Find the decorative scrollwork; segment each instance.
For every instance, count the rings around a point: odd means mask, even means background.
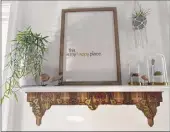
[[[34,114],[36,117],[36,124],[39,126],[41,124],[41,120],[46,110],[48,110],[51,106],[54,100],[53,94],[45,93],[43,94],[37,94],[30,103],[31,106]]]
[[[42,118],[46,111],[47,110],[53,105],[87,105],[90,110],[95,110],[97,109],[99,105],[113,105],[132,104],[136,104],[136,107],[143,112],[146,117],[147,117],[149,126],[153,126],[154,122],[154,116],[156,115],[157,109],[157,108],[162,100],[162,98],[161,93],[144,93],[144,95],[139,98],[139,93],[136,92],[134,96],[134,92],[133,94],[133,102],[132,99],[131,93],[120,93],[122,92],[112,93],[101,92],[95,93],[48,93],[44,92],[46,93],[28,93],[28,98],[27,98],[30,103],[33,112],[36,118],[36,124],[39,126],[41,123]],[[134,98],[135,95],[136,98]]]
[[[34,116],[41,116],[41,109],[40,104],[38,99],[34,99],[30,104],[30,106],[34,109],[32,109],[34,114],[36,115]]]
[[[41,108],[41,104],[39,99],[37,98],[35,98],[35,100],[34,98],[32,102],[30,102],[30,106],[32,107],[32,110],[34,114],[36,117],[36,124],[39,126],[41,124],[41,120],[44,113],[43,112]]]
[[[117,103],[118,102],[114,99],[112,99],[110,100],[111,104],[116,105]]]
[[[43,109],[48,110],[51,106],[55,100],[54,94],[50,93],[43,93],[45,94],[41,94],[40,97],[41,102]]]
[[[146,117],[147,117],[149,126],[153,127],[152,126],[154,125],[154,116],[156,115],[157,109],[157,104],[154,100],[153,103],[150,99],[150,101],[142,99],[143,100],[141,100],[136,104],[137,108],[143,112]]]
[[[98,105],[93,103],[92,100],[93,99],[88,99],[85,101],[85,105],[87,105],[90,110],[96,110],[98,106]]]

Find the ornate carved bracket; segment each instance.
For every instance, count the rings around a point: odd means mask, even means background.
[[[39,126],[41,123],[42,118],[45,113],[45,111],[49,109],[52,105],[87,105],[89,109],[93,110],[97,109],[99,105],[136,105],[138,109],[142,111],[146,117],[147,117],[149,126],[153,127],[154,122],[154,118],[156,114],[157,110],[157,108],[160,104],[161,101],[162,103],[162,93],[160,92],[110,92],[105,92],[89,93],[85,92],[81,93],[72,93],[74,92],[66,93],[60,93],[54,92],[56,93],[28,93],[27,96],[27,101],[30,102],[31,107],[34,114],[36,118],[36,124]]]
[[[151,128],[154,124],[154,118],[157,112],[157,108],[160,104],[161,101],[162,103],[162,99],[161,95],[158,94],[160,93],[148,93],[144,95],[148,96],[147,97],[146,99],[142,99],[137,103],[136,104],[137,108],[143,112],[146,117],[147,117],[149,126],[151,126]],[[158,97],[160,98],[157,98]]]

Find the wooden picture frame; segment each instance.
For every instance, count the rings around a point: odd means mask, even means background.
[[[116,80],[106,81],[108,80],[102,81],[64,81],[62,77],[62,84],[65,85],[121,85],[121,71],[120,58],[119,41],[118,28],[117,11],[116,7],[102,7],[100,8],[80,8],[68,9],[64,9],[62,10],[61,19],[61,28],[60,45],[60,50],[59,67],[59,75],[63,76],[64,60],[64,44],[65,46],[64,42],[66,26],[65,27],[66,19],[66,15],[68,15],[68,13],[72,13],[95,12],[109,12],[113,13],[112,18],[113,16],[113,28],[114,36],[112,36],[114,39],[114,48],[113,53],[115,50],[115,54],[116,64],[115,63],[116,71]]]

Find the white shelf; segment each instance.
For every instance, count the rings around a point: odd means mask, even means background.
[[[35,86],[25,87],[21,88],[22,91],[27,92],[158,92],[163,91],[161,92],[168,90],[170,90],[170,86],[125,86],[127,85],[121,86],[112,86],[114,85],[110,86],[112,85],[106,86],[84,86],[80,85],[82,86]]]

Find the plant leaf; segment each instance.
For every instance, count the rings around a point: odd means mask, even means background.
[[[2,104],[4,100],[4,95],[0,100],[0,104]]]
[[[13,92],[15,98],[18,103],[18,98],[15,92]]]

